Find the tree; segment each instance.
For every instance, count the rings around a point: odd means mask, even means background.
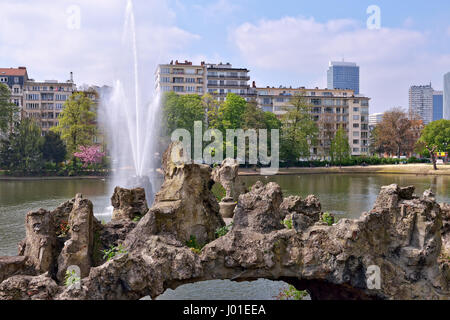
[[[10,90],[6,84],[0,83],[0,134],[8,132],[12,128],[14,120],[14,114],[19,110],[17,106],[10,102],[11,96]]]
[[[98,146],[94,145],[90,146],[79,146],[80,152],[78,152],[74,153],[74,156],[78,158],[83,162],[83,166],[86,167],[91,164],[92,165],[98,164],[101,163],[103,158],[106,154],[105,152],[101,152],[100,149],[101,147],[97,145]]]
[[[24,118],[14,129],[12,133],[10,133],[8,139],[2,141],[1,151],[1,165],[7,169],[17,172],[31,174],[39,172],[42,168],[43,164],[43,158],[42,151],[43,140],[40,127],[32,120],[28,118]]]
[[[331,158],[332,156],[332,161],[337,161],[341,167],[342,162],[350,157],[350,151],[351,151],[347,135],[343,128],[339,128],[337,131],[335,136],[331,142],[330,150]]]
[[[162,104],[163,112],[163,122],[165,125],[165,132],[163,132],[165,137],[169,137],[175,129],[187,129],[193,138],[194,121],[204,121],[205,114],[202,102],[201,97],[195,94],[185,95],[179,95],[173,92],[169,92],[164,95]]]
[[[218,112],[219,122],[216,128],[225,132],[226,129],[238,129],[243,127],[243,116],[246,110],[247,105],[247,101],[242,97],[238,95],[232,93],[228,93],[225,102],[219,107]]]
[[[73,155],[77,150],[80,145],[92,145],[97,129],[95,122],[96,114],[93,101],[83,92],[78,92],[71,95],[68,100],[64,103],[64,107],[58,118],[59,122],[57,126],[50,129],[53,131],[60,134],[61,138],[66,144],[68,153]]]
[[[43,156],[44,160],[48,161],[52,161],[56,163],[59,163],[64,161],[66,157],[67,152],[66,147],[59,134],[55,133],[56,132],[48,131],[44,137],[44,141],[42,149]]]
[[[384,113],[381,123],[380,121],[377,125],[374,137],[376,138],[373,148],[376,150],[382,150],[390,154],[394,154],[399,157],[404,154],[413,152],[415,143],[415,134],[412,121],[404,111],[400,108],[394,108]]]
[[[218,128],[219,126],[219,115],[218,111],[222,104],[223,103],[214,98],[211,94],[207,93],[202,96],[201,100],[205,113],[205,126],[208,128]]]
[[[287,108],[287,113],[283,115],[281,122],[282,122],[281,133],[281,153],[282,159],[287,160],[288,162],[297,160],[301,157],[310,157],[310,147],[316,144],[319,130],[317,125],[313,119],[311,113],[311,106],[307,102],[304,96],[300,94],[295,96],[291,100],[291,106]]]
[[[437,170],[436,161],[436,152],[450,152],[450,120],[443,119],[436,121],[432,122],[425,126],[418,141],[419,149],[426,149],[429,153],[431,157],[433,164],[434,170]]]

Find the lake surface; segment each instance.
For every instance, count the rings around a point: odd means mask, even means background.
[[[417,194],[421,194],[425,190],[430,188],[434,191],[439,202],[450,202],[450,176],[425,176],[384,174],[380,175],[360,174],[315,174],[311,175],[273,176],[266,177],[248,176],[243,178],[249,187],[259,179],[266,183],[271,181],[276,182],[281,186],[284,196],[293,195],[299,195],[305,197],[310,194],[314,194],[318,196],[322,205],[322,210],[335,213],[338,217],[358,218],[363,212],[371,209],[379,192],[381,186],[395,183],[402,186],[415,185]],[[41,208],[48,209],[53,209],[66,200],[73,198],[76,193],[81,193],[92,201],[94,205],[94,213],[99,220],[110,221],[112,209],[110,203],[113,187],[105,180],[31,180],[21,181],[17,180],[7,181],[0,180],[0,255],[17,255],[17,243],[25,237],[24,219],[27,212]],[[184,285],[174,290],[168,290],[157,299],[197,299],[201,300],[214,299],[271,299],[287,286],[284,282],[270,281],[261,279],[254,282],[245,282],[237,283],[226,280],[216,280]]]

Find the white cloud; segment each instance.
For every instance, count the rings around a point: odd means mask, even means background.
[[[28,1],[2,0],[0,7],[0,59],[2,67],[27,66],[29,75],[37,80],[52,79],[67,80],[70,70],[74,72],[75,81],[79,83],[112,84],[115,73],[124,71],[118,67],[127,55],[131,55],[130,49],[121,47],[122,30],[124,25],[126,1],[110,0],[83,0],[61,1],[46,0]],[[149,79],[153,79],[155,63],[166,62],[167,56],[184,52],[186,47],[201,38],[176,26],[176,14],[170,9],[167,0],[153,0],[142,2],[135,1],[135,9],[139,55],[141,59],[141,69]],[[80,29],[68,29],[67,24],[68,14],[65,10],[72,5],[77,5],[81,10],[81,22]]]
[[[332,20],[325,23],[317,22],[314,18],[292,17],[285,17],[278,20],[262,20],[257,23],[244,23],[230,33],[230,41],[235,44],[246,63],[253,71],[260,70],[272,78],[258,74],[257,78],[267,81],[258,85],[301,85],[326,87],[326,70],[330,60],[356,61],[360,66],[361,92],[373,98],[371,112],[383,110],[399,105],[407,107],[408,101],[407,95],[409,86],[416,83],[438,82],[437,87],[441,86],[442,70],[448,67],[449,57],[427,52],[427,34],[407,29],[395,29],[383,28],[379,30],[368,30],[361,24],[353,20]],[[281,78],[278,74],[285,78],[295,78],[303,83],[274,83],[270,80]]]

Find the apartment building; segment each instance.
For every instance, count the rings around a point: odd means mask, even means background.
[[[76,89],[76,87],[71,76],[71,79],[65,82],[60,82],[56,80],[46,80],[42,82],[36,81],[33,79],[29,79],[24,83],[23,96],[23,116],[35,119],[40,125],[44,135],[51,127],[58,125],[58,117],[63,108],[63,104]]]
[[[249,70],[245,68],[233,68],[231,64],[227,63],[212,64],[203,62],[199,65],[194,65],[189,61],[179,62],[178,60],[167,64],[158,65],[155,75],[155,87],[162,92],[168,92],[172,91],[178,94],[197,94],[201,95],[208,93],[212,95],[220,101],[224,101],[228,93],[234,93],[240,95],[248,100],[256,97],[256,92],[252,89],[248,83],[250,77],[248,76]]]
[[[304,96],[308,104],[312,107],[311,111],[314,119],[318,124],[319,130],[318,146],[313,148],[312,154],[319,158],[326,158],[329,153],[331,142],[339,128],[343,128],[347,133],[352,154],[356,156],[368,154],[369,136],[369,98],[361,95],[355,95],[353,90],[309,89],[302,87],[298,88],[276,87],[256,88],[257,96],[257,103],[262,110],[272,112],[281,117],[289,108],[292,97],[299,94]]]
[[[156,89],[162,92],[168,92],[172,91],[178,94],[197,94],[202,95],[206,92],[205,69],[203,61],[201,65],[194,65],[189,61],[179,62],[178,60],[174,62],[172,61],[168,64],[158,65],[155,77],[155,81]]]
[[[11,92],[11,102],[20,108],[22,108],[23,104],[23,91],[24,83],[28,80],[28,76],[26,67],[20,67],[16,68],[0,68],[0,82],[8,86]]]
[[[384,113],[374,113],[369,115],[369,126],[373,126],[374,127],[383,120]]]
[[[409,112],[411,115],[418,116],[422,119],[425,125],[432,122],[433,114],[433,93],[434,91],[430,83],[429,85],[415,85],[410,87],[409,92]]]
[[[248,83],[250,79],[248,74],[249,70],[245,68],[233,68],[231,64],[227,63],[225,64],[219,63],[221,64],[206,64],[207,80],[207,92],[213,95],[220,101],[224,101],[228,93],[233,93],[242,96],[248,101],[256,97],[256,91],[252,89]]]

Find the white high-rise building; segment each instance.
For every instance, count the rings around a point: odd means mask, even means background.
[[[409,90],[409,110],[410,114],[416,115],[420,117],[423,121],[425,125],[432,122],[433,116],[433,93],[434,91],[430,83],[430,85],[411,86]]]
[[[382,121],[382,120],[384,113],[374,113],[369,115],[369,126],[375,126]]]
[[[443,105],[443,118],[447,120],[450,120],[450,72],[449,72],[444,75],[444,82]]]

